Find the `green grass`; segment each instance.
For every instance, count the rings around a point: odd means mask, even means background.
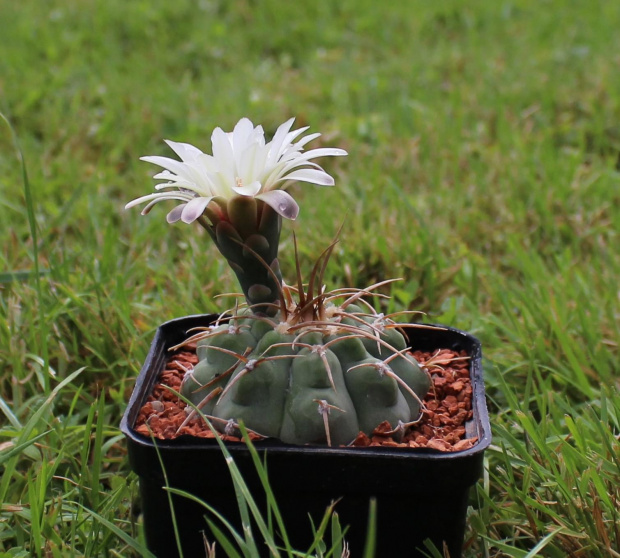
[[[214,294],[236,290],[234,278],[199,227],[167,226],[161,208],[144,218],[121,209],[126,202],[151,190],[153,168],[137,159],[146,154],[168,154],[163,138],[192,143],[208,151],[213,126],[229,129],[242,115],[264,125],[269,134],[290,115],[324,133],[324,144],[347,148],[350,157],[325,162],[338,184],[333,190],[300,185],[290,189],[302,208],[295,226],[305,266],[326,246],[344,218],[343,238],[327,274],[328,284],[361,286],[390,277],[404,277],[393,290],[394,307],[428,311],[429,319],[471,331],[483,340],[487,389],[495,438],[469,519],[466,556],[620,556],[620,384],[618,371],[620,334],[620,171],[620,3],[599,0],[392,2],[354,0],[304,2],[188,0],[27,1],[0,3],[0,110],[12,124],[24,154],[24,169],[8,125],[0,128],[0,556],[127,556],[140,542],[139,526],[130,511],[138,483],[130,472],[118,423],[156,325],[172,317],[217,310]],[[289,223],[280,249],[284,275],[294,275]]]

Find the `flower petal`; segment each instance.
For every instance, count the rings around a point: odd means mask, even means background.
[[[310,160],[315,158],[327,156],[343,156],[347,155],[347,152],[341,149],[331,148],[319,148],[303,153],[291,153],[289,157],[283,157],[281,161],[287,164],[281,169],[281,174],[284,174],[294,168],[306,165],[314,166],[320,168],[315,163],[311,163]]]
[[[137,198],[131,201],[125,205],[125,210],[145,202],[149,202],[152,200],[156,200],[161,201],[165,200],[174,199],[182,201],[186,201],[191,200],[194,196],[192,194],[174,191],[176,192],[168,192],[154,193]]]
[[[161,172],[153,178],[170,180],[169,182],[159,183],[154,186],[156,190],[160,190],[168,188],[175,188],[194,191],[198,195],[205,195],[205,189],[197,184],[188,180],[171,175],[164,176]],[[206,191],[210,193],[210,187],[207,187]]]
[[[318,148],[306,152],[300,155],[300,157],[308,160],[314,158],[328,156],[344,156],[348,155],[347,151],[339,148]]]
[[[194,160],[203,153],[201,150],[190,144],[171,141],[172,140],[164,140],[167,145],[185,162]]]
[[[142,209],[141,214],[143,216],[148,214],[154,206],[162,200],[158,199],[155,199],[150,202]]]
[[[182,213],[187,204],[182,204],[178,206],[177,206],[168,213],[166,217],[167,222],[171,224],[176,222],[180,220],[181,218]]]
[[[204,168],[207,172],[214,173],[219,171],[219,167],[218,162],[213,156],[205,153],[201,153],[196,160],[196,163],[200,164],[202,168]]]
[[[181,216],[181,220],[185,223],[190,223],[194,221],[201,216],[209,203],[212,199],[212,197],[199,197],[193,199],[185,205],[182,211]]]
[[[254,124],[247,118],[241,118],[233,130],[233,149],[236,153],[240,153],[245,150],[252,138],[252,134],[254,130]]]
[[[166,157],[156,156],[145,156],[140,158],[140,160],[154,164],[158,165],[171,172],[177,175],[187,178],[188,176],[187,171],[188,167],[185,163],[172,159]]]
[[[295,220],[299,213],[299,206],[292,197],[287,192],[280,190],[272,190],[274,191],[264,192],[254,197],[263,201],[273,208],[280,215],[288,219]]]
[[[239,195],[246,196],[251,196],[249,197],[256,196],[260,191],[262,186],[259,181],[255,181],[250,184],[243,186],[236,186],[231,189]]]
[[[248,145],[242,152],[235,152],[237,172],[237,178],[240,178],[244,184],[249,184],[255,181],[256,177],[252,171],[255,165],[257,152],[261,147],[255,142]]]
[[[222,129],[218,127],[213,132],[211,138],[212,143],[213,157],[217,160],[219,173],[220,172],[227,175],[234,175],[235,168],[233,148],[228,136]]]
[[[310,128],[309,126],[306,126],[290,132],[289,132],[285,138],[284,143],[285,145],[292,144],[294,139],[295,139],[300,135],[302,134]]]
[[[323,186],[333,186],[335,182],[332,176],[323,171],[312,169],[299,169],[279,179],[280,180],[296,180],[308,182]]]
[[[278,127],[273,139],[270,143],[270,148],[268,162],[271,164],[275,164],[278,160],[282,153],[283,146],[285,146],[284,141],[294,122],[295,118],[292,118],[287,121]]]
[[[182,162],[172,159],[156,156],[141,157],[141,160],[155,164],[171,172],[172,176],[166,174],[162,176],[163,173],[158,173],[154,178],[163,178],[167,180],[173,180],[177,182],[187,182],[195,186],[183,186],[195,191],[200,195],[208,194],[210,191],[209,185],[205,178],[201,163],[196,161]]]
[[[317,138],[321,136],[321,133],[313,133],[301,139],[301,140],[294,144],[297,149],[300,150],[303,146]]]

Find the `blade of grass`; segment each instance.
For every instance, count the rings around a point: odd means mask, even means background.
[[[179,555],[180,558],[184,558],[176,517],[174,509],[174,504],[171,491],[168,492],[168,499],[175,538]],[[165,486],[169,491],[170,487],[166,470],[164,464],[156,439],[151,432],[151,438],[161,467]]]
[[[27,441],[15,446],[11,446],[10,449],[5,449],[0,452],[0,465],[2,465],[8,460],[24,451],[25,449],[46,436],[52,431],[48,430],[32,438]]]
[[[50,394],[33,414],[21,430],[17,440],[17,447],[27,441],[32,432],[39,424],[43,416],[47,411],[58,394],[62,389],[68,385],[83,372],[85,368],[80,368],[63,380],[54,388]],[[13,459],[9,459],[5,467],[4,473],[0,482],[0,501],[5,501],[8,488],[9,488],[9,481],[12,477],[12,472],[16,464],[16,455]]]
[[[91,496],[92,505],[93,509],[98,509],[100,501],[100,475],[101,471],[99,464],[103,463],[102,442],[103,444],[103,432],[105,416],[105,398],[100,395],[97,407],[97,419],[95,429],[95,436],[94,445],[92,449],[92,458],[93,465],[90,476]]]
[[[564,527],[560,527],[555,529],[544,537],[526,554],[524,558],[533,558],[540,555],[540,551],[541,551],[558,535],[564,531]]]
[[[374,558],[376,550],[376,524],[377,504],[376,499],[372,498],[369,503],[368,524],[367,533],[363,557],[366,558]]]
[[[2,396],[0,394],[0,410],[5,416],[14,428],[19,430],[22,426],[21,423],[17,417],[13,412]]]
[[[310,547],[306,553],[308,555],[323,545],[324,546],[323,540],[333,512],[336,503],[332,502],[328,507],[325,512],[322,518],[318,529],[316,529],[314,535],[314,539]]]
[[[205,518],[210,530],[223,551],[227,557],[232,558],[241,558],[241,555],[229,540],[221,529],[212,521],[208,518]]]
[[[344,545],[344,534],[342,531],[338,515],[335,511],[332,515],[331,525],[332,547],[331,553],[336,557],[339,558],[342,556]]]
[[[74,505],[82,509],[87,514],[95,519],[113,533],[124,542],[137,552],[144,558],[158,558],[146,548],[131,537],[116,525],[104,517],[94,511],[89,509],[78,502],[70,502]]]
[[[273,514],[281,537],[282,537],[285,549],[289,552],[291,548],[286,529],[285,524],[272,491],[271,492],[266,465],[262,461],[254,445],[251,441],[244,425],[240,424],[242,435],[252,458],[253,462],[266,496],[269,511]]]
[[[165,490],[172,494],[178,495],[193,501],[201,505],[222,523],[231,534],[239,546],[243,551],[244,555],[247,555],[249,551],[244,537],[238,534],[233,525],[214,508],[204,501],[192,494],[185,491],[174,488],[166,485]]]
[[[258,553],[257,547],[251,532],[251,526],[250,513],[251,513],[265,542],[273,556],[279,556],[276,544],[249,489],[228,449],[207,417],[191,402],[186,398],[172,389],[168,388],[180,398],[197,411],[214,435],[217,442],[223,454],[230,473],[232,477],[243,528],[246,543],[252,552]]]
[[[47,322],[44,318],[44,303],[41,280],[41,274],[39,260],[38,231],[34,209],[34,202],[31,187],[28,176],[24,154],[21,148],[18,137],[11,123],[1,111],[0,113],[0,120],[4,121],[9,130],[16,153],[21,166],[22,179],[26,204],[28,220],[32,242],[32,257],[34,268],[35,285],[37,294],[37,298],[39,338],[39,343],[44,364],[43,368],[44,388],[46,394],[49,390],[50,386],[50,380],[48,372],[49,363],[48,348],[48,329]]]

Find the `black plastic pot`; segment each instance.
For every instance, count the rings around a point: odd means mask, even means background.
[[[471,357],[471,377],[473,389],[473,419],[467,424],[467,437],[478,437],[477,445],[465,451],[446,453],[423,449],[379,448],[337,448],[288,446],[275,441],[257,442],[258,450],[266,452],[270,482],[285,521],[291,542],[300,550],[308,548],[312,535],[308,513],[317,524],[331,501],[341,498],[337,506],[342,525],[350,525],[347,538],[353,557],[361,555],[366,535],[369,501],[373,496],[377,501],[377,558],[393,558],[421,556],[415,549],[424,548],[423,541],[428,538],[440,549],[445,544],[453,558],[461,555],[469,490],[481,476],[484,451],[492,439],[485,400],[481,363],[481,345],[475,337],[455,329],[435,330],[409,329],[412,349],[429,350],[444,348],[466,350]],[[178,556],[162,468],[152,440],[138,434],[132,429],[141,407],[150,393],[168,357],[167,349],[185,339],[190,328],[211,324],[213,314],[181,318],[167,322],[158,329],[120,426],[127,439],[131,467],[138,474],[145,531],[148,547],[160,558]],[[175,440],[157,442],[170,486],[189,492],[206,501],[234,523],[240,523],[231,479],[221,451],[215,441],[186,436]],[[207,530],[204,508],[187,499],[174,496],[174,509],[185,558],[204,557],[202,531]],[[228,447],[257,501],[261,502],[263,493],[246,445],[232,442]]]

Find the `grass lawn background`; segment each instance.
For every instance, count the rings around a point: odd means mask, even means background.
[[[306,269],[345,221],[341,242],[326,275],[328,286],[363,286],[389,277],[404,277],[391,291],[394,309],[424,310],[429,320],[469,330],[482,340],[494,440],[483,479],[473,495],[465,556],[620,556],[620,446],[619,345],[620,339],[620,33],[620,3],[599,0],[392,2],[353,0],[307,2],[176,0],[0,2],[0,111],[10,120],[23,150],[29,185],[27,189],[9,126],[0,124],[0,556],[128,556],[131,539],[141,539],[130,513],[137,480],[130,474],[118,422],[156,326],[173,317],[219,310],[214,294],[238,290],[233,275],[199,226],[166,225],[164,207],[145,217],[122,208],[127,201],[152,191],[154,166],[138,161],[141,155],[172,155],[162,139],[188,142],[210,152],[210,131],[217,125],[229,131],[242,115],[264,126],[269,137],[290,116],[324,135],[314,145],[345,147],[349,157],[323,161],[337,183],[331,190],[300,184],[289,189],[302,208],[295,225]],[[285,224],[280,253],[285,278],[295,273],[289,222]]]

